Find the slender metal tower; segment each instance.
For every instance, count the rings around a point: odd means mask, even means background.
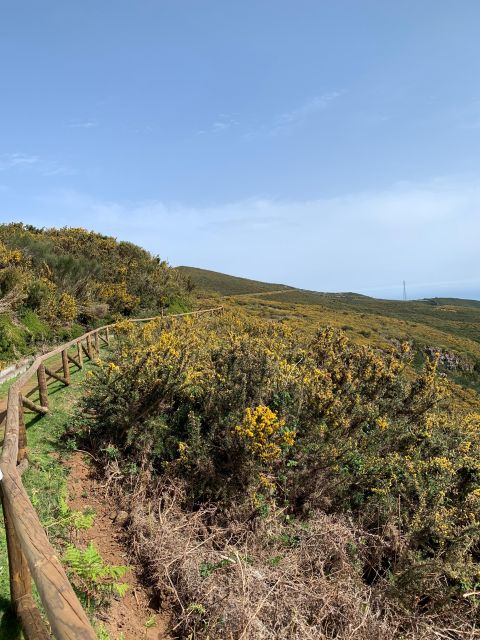
[[[406,283],[405,279],[403,282],[403,301],[407,301]]]

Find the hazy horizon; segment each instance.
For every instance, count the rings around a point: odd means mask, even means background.
[[[480,287],[476,284],[460,287],[458,283],[410,283],[406,282],[407,300],[417,300],[427,298],[454,298],[468,300],[480,301]],[[213,269],[196,265],[180,264],[182,265],[172,265],[178,267],[188,267],[204,269],[235,277],[245,278],[271,284],[285,285],[314,292],[327,293],[356,293],[376,298],[396,300],[403,300],[403,281],[398,284],[389,287],[373,288],[362,291],[357,291],[350,289],[339,290],[335,291],[323,289],[320,287],[305,287],[301,283],[287,282],[281,282],[275,279],[266,281],[259,278],[254,275],[248,276],[238,273],[226,273]],[[464,291],[467,295],[458,295],[451,292],[457,292]]]

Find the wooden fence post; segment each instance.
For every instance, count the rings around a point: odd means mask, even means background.
[[[80,339],[77,343],[78,359],[78,363],[79,361],[80,368],[83,368],[83,353],[81,345],[81,341]]]
[[[67,355],[68,361],[73,363],[77,368],[77,369],[81,369],[82,367],[80,363],[77,358],[67,352]]]
[[[87,346],[88,356],[90,360],[93,360],[93,348],[91,339],[91,335],[88,335],[87,338]]]
[[[48,391],[46,377],[45,366],[42,362],[37,370],[37,376],[39,391],[40,405],[44,407],[48,408],[49,404],[48,403]]]
[[[70,384],[67,380],[56,371],[52,370],[47,367],[45,367],[46,374],[53,378],[66,385]],[[70,358],[70,355],[66,357]],[[63,365],[62,363],[62,367],[63,369]]]
[[[26,558],[22,551],[21,546],[14,527],[12,515],[8,505],[8,500],[2,494],[2,503],[6,536],[9,571],[11,604],[22,623],[24,635],[27,640],[48,640],[49,636],[39,612],[34,603],[32,596],[32,589],[31,576]],[[17,462],[23,461],[26,457],[26,433],[22,397],[19,393],[18,400],[18,413],[19,429]]]
[[[6,534],[9,564],[10,574],[10,591],[12,603],[15,609],[16,601],[31,591],[30,577],[27,564],[18,542],[13,525],[10,512],[6,504],[6,500],[3,498],[3,503],[4,521]]]
[[[27,450],[27,436],[25,422],[24,409],[23,404],[23,400],[21,395],[19,395],[18,412],[18,422],[19,426],[18,435],[18,443],[17,464],[21,462],[26,456]]]
[[[99,334],[98,329],[94,335],[95,341],[95,349],[97,353],[97,356],[99,356],[100,351],[100,347]]]
[[[69,385],[70,383],[70,373],[68,357],[67,349],[62,350],[62,359],[63,371],[65,380],[65,384]]]

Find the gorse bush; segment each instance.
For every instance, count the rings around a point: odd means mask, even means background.
[[[119,242],[113,238],[78,228],[48,229],[38,229],[20,224],[0,225],[0,262],[2,293],[5,294],[16,285],[20,295],[26,296],[33,307],[43,308],[51,295],[60,297],[68,295],[69,314],[74,301],[83,306],[93,302],[106,302],[112,312],[128,313],[134,311],[156,311],[185,296],[187,284],[180,274],[158,258],[130,242]],[[22,275],[27,288],[21,291]]]
[[[53,336],[76,321],[90,326],[123,315],[156,315],[169,306],[188,305],[188,282],[179,272],[171,268],[168,264],[132,243],[122,242],[100,234],[77,228],[40,229],[20,224],[0,225],[0,313],[19,325],[24,339],[11,342],[14,348],[6,349],[0,336],[0,359],[17,355],[25,350],[31,336],[27,326],[21,325],[25,315],[33,312],[50,327]]]
[[[456,606],[475,618],[476,597],[461,597],[480,583],[478,558],[480,525],[480,415],[450,415],[441,408],[446,392],[445,378],[437,372],[438,358],[428,361],[420,374],[413,374],[409,345],[385,353],[351,343],[341,331],[321,328],[310,342],[299,338],[286,324],[266,322],[228,314],[220,318],[154,322],[141,327],[127,321],[119,324],[114,355],[94,373],[77,420],[83,439],[97,449],[114,448],[119,468],[149,472],[150,477],[180,479],[185,485],[184,506],[195,509],[215,503],[217,523],[237,517],[252,521],[275,509],[304,522],[320,511],[351,517],[365,533],[383,539],[362,572],[366,585],[381,581],[390,597],[420,614]]]

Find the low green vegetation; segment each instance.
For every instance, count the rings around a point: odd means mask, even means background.
[[[120,581],[128,570],[128,566],[107,565],[92,542],[83,550],[72,544],[68,544],[62,556],[62,561],[66,565],[69,576],[84,600],[87,609],[91,610],[93,605],[100,606],[108,602],[114,594],[122,598],[128,589],[128,584]]]

